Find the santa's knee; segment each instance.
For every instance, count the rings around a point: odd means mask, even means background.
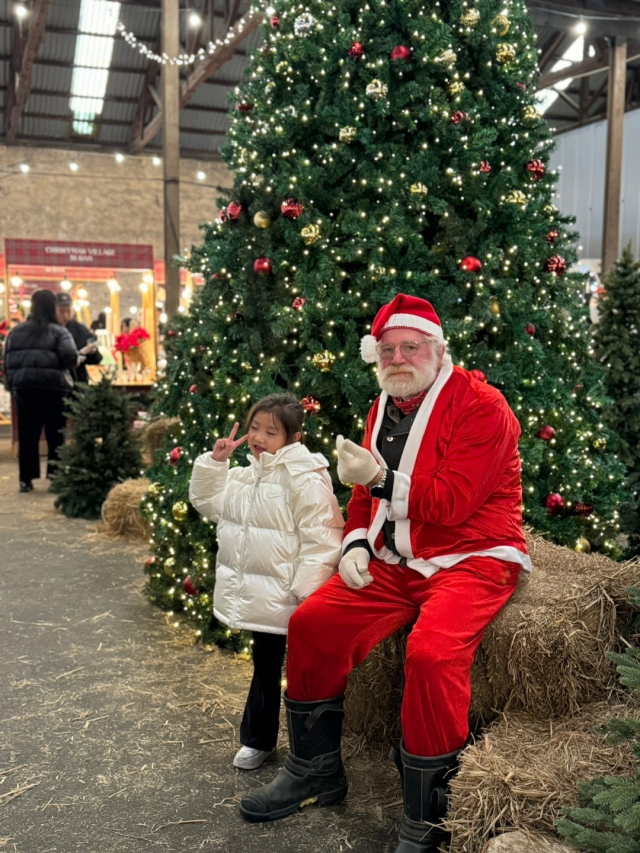
[[[302,603],[294,612],[289,620],[288,633],[288,643],[290,651],[294,649],[315,650],[320,652],[330,645],[327,628],[326,616],[321,605],[313,600],[313,595]]]
[[[428,636],[414,638],[410,637],[407,645],[405,665],[405,674],[407,679],[416,677],[423,681],[427,681],[435,683],[439,682],[454,671],[467,668],[467,655],[464,649],[453,642],[439,643],[435,638]]]

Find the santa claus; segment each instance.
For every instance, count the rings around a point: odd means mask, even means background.
[[[328,805],[344,798],[348,785],[339,750],[347,676],[381,640],[402,627],[414,623],[407,644],[402,722],[403,741],[393,755],[401,775],[405,799],[397,853],[435,852],[445,836],[441,823],[446,811],[447,786],[468,735],[471,665],[484,631],[514,592],[520,569],[531,570],[522,528],[518,421],[499,391],[451,363],[438,317],[428,301],[399,293],[377,316],[361,347],[364,361],[377,363],[381,393],[369,413],[362,447],[338,435],[338,474],[343,482],[353,484],[339,573],[297,608],[289,624],[286,707],[291,747],[284,766],[270,784],[253,790],[242,799],[241,814],[249,821],[276,820],[312,803]]]

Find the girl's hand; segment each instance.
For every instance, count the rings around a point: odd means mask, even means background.
[[[242,438],[235,440],[235,437],[239,428],[239,423],[236,421],[228,438],[217,439],[211,458],[215,461],[220,462],[227,461],[238,446],[239,446],[247,440],[249,434],[245,434]]]

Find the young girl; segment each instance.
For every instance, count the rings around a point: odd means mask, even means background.
[[[228,438],[218,440],[212,453],[204,453],[195,460],[189,494],[192,505],[203,515],[217,523],[218,548],[214,600],[214,615],[230,628],[252,630],[254,672],[240,730],[241,747],[234,759],[234,766],[247,770],[257,769],[276,747],[279,719],[282,668],[289,618],[298,605],[332,576],[339,561],[343,521],[327,470],[329,464],[322,454],[312,454],[300,442],[305,411],[292,394],[284,393],[268,395],[253,406],[246,420],[247,434],[236,440],[239,423],[235,424]],[[229,456],[246,440],[252,454],[249,467],[229,467]]]

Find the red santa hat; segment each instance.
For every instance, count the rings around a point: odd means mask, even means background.
[[[372,363],[376,361],[376,345],[383,333],[389,329],[396,328],[405,328],[420,332],[440,342],[444,340],[440,321],[432,305],[427,301],[418,297],[398,293],[393,300],[379,310],[372,325],[371,334],[364,336],[361,340],[361,356],[365,362]]]

